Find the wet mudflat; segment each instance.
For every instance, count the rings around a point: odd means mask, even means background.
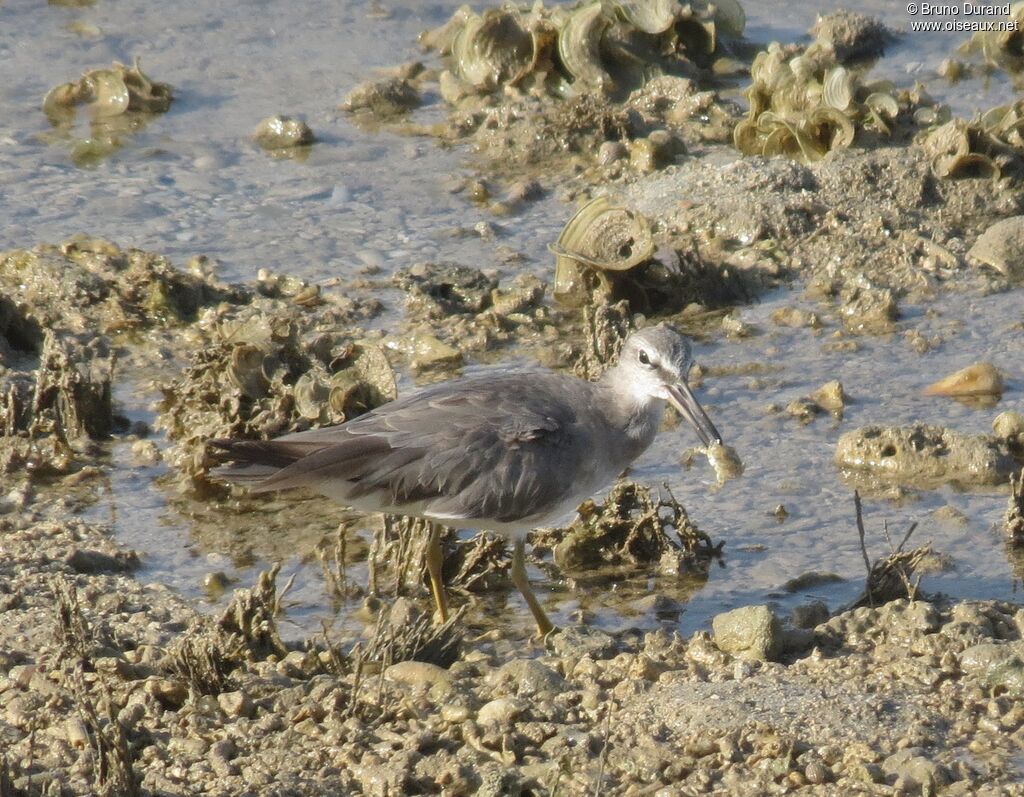
[[[1022,465],[1019,185],[1021,169],[1012,41],[977,39],[973,54],[955,52],[965,37],[891,38],[878,24],[842,18],[833,26],[778,28],[769,9],[749,9],[742,30],[732,4],[687,12],[656,2],[606,16],[593,7],[469,14],[450,8],[267,9],[259,18],[213,7],[178,9],[174,25],[147,9],[114,9],[102,3],[81,8],[9,6],[3,144],[6,226],[0,267],[3,589],[0,787],[13,794],[70,793],[758,793],[1019,793],[1021,716],[1020,505],[1008,483]],[[450,531],[445,576],[461,614],[445,627],[432,625],[422,571],[427,530],[414,523],[350,516],[314,496],[248,497],[209,480],[209,436],[265,436],[345,420],[423,383],[493,363],[530,360],[594,376],[639,314],[671,322],[696,338],[698,391],[736,455],[704,456],[673,422],[610,497],[596,496],[575,526],[536,533],[532,577],[563,633],[538,642],[507,578],[508,552],[500,539]],[[500,65],[474,61],[494,29],[514,44]],[[854,57],[884,41],[888,55],[867,72]],[[412,43],[427,28],[433,52],[425,56]],[[876,565],[865,594],[865,553]]]

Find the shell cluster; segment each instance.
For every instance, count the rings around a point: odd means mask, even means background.
[[[131,111],[151,114],[167,112],[173,97],[171,87],[165,83],[153,81],[141,71],[139,58],[135,58],[131,67],[115,61],[111,67],[91,70],[83,74],[78,81],[61,84],[50,90],[43,100],[43,111],[55,125],[64,121],[82,105],[94,120],[119,116]]]
[[[1022,47],[1022,30],[1024,30],[1024,2],[1018,2],[1010,7],[1009,20],[1016,22],[1016,29],[983,31],[976,32],[960,49],[963,54],[980,56],[986,66],[1002,69],[1011,74],[1018,74],[1024,72],[1024,47]]]
[[[622,96],[656,76],[668,73],[692,74],[696,67],[708,67],[719,54],[720,36],[740,37],[745,24],[745,15],[737,0],[681,4],[678,0],[591,0],[568,6],[545,7],[540,1],[527,10],[509,6],[477,13],[463,5],[443,27],[422,34],[421,43],[448,58],[448,68],[440,77],[441,93],[453,105],[468,95],[492,93],[510,87],[536,94],[562,96],[572,92],[593,91]]]
[[[203,441],[216,436],[270,436],[320,425],[339,423],[397,397],[395,376],[382,349],[371,344],[354,342],[348,337],[328,330],[345,326],[330,304],[315,309],[277,300],[258,300],[245,307],[224,306],[208,313],[189,333],[197,337],[191,362],[178,379],[164,386],[159,421],[176,445],[169,458],[190,478],[200,478],[210,463]],[[211,394],[222,397],[215,403],[203,399]]]
[[[933,171],[938,177],[983,176],[999,179],[1007,167],[1022,168],[1021,158],[1024,154],[1024,101],[1019,101],[992,108],[970,122],[959,118],[949,120],[921,135],[920,144],[930,157]]]
[[[143,127],[151,116],[168,110],[173,98],[172,89],[168,84],[151,80],[141,69],[139,59],[135,58],[131,68],[115,61],[111,67],[89,70],[77,81],[58,85],[47,93],[42,104],[42,110],[57,132],[57,138],[72,138],[72,158],[77,165],[88,165],[104,158],[121,147],[124,139]],[[89,124],[88,133],[84,136],[71,132],[80,108],[85,110]]]
[[[807,50],[795,50],[774,43],[756,56],[751,68],[752,84],[746,92],[749,103],[747,118],[740,122],[733,131],[736,148],[748,155],[784,155],[806,163],[818,161],[832,150],[850,147],[859,129],[870,130],[885,135],[891,134],[900,113],[909,105],[910,97],[899,94],[890,81],[865,81],[857,71],[838,63],[832,48],[813,43]]]

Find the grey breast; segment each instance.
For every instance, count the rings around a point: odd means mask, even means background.
[[[278,470],[255,487],[261,491],[306,486],[359,505],[401,510],[403,506],[423,506],[423,514],[462,519],[483,519],[511,523],[559,509],[582,489],[593,490],[594,426],[594,385],[550,372],[521,371],[485,374],[427,388],[343,425],[304,432],[254,444],[262,447]],[[230,467],[219,475],[231,479]]]

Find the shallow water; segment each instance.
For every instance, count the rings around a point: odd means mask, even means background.
[[[430,141],[361,132],[336,108],[350,88],[375,69],[418,57],[416,34],[445,20],[459,3],[269,2],[241,4],[223,1],[153,5],[138,0],[71,9],[16,0],[3,3],[0,33],[0,198],[7,223],[0,227],[0,248],[26,247],[83,232],[166,254],[179,263],[200,252],[216,258],[225,279],[251,279],[262,266],[316,280],[352,276],[367,266],[390,272],[417,261],[440,258],[489,267],[499,244],[525,254],[528,269],[545,274],[552,260],[546,249],[572,211],[549,196],[513,218],[496,220],[447,188],[452,174],[471,173],[464,151],[439,149]],[[701,393],[718,425],[746,462],[746,476],[719,489],[702,459],[689,472],[680,468],[681,451],[695,442],[683,428],[665,433],[636,466],[634,477],[654,485],[667,481],[701,527],[726,543],[726,561],[669,621],[691,631],[725,608],[772,599],[783,608],[819,596],[835,608],[857,593],[864,570],[854,524],[852,489],[839,479],[830,461],[840,432],[869,422],[932,421],[964,431],[986,431],[997,411],[1022,408],[1018,364],[1021,360],[1019,299],[1013,294],[950,297],[927,325],[942,331],[956,319],[966,325],[938,350],[920,357],[900,337],[864,339],[857,354],[823,354],[824,335],[771,327],[769,313],[799,299],[783,291],[741,312],[765,333],[750,340],[698,347],[698,357],[711,366],[766,361],[781,367],[757,390],[745,376],[711,378]],[[221,569],[247,584],[265,561],[308,546],[331,521],[306,529],[303,538],[262,538],[273,521],[273,503],[254,518],[252,556],[233,560],[191,535],[191,522],[154,482],[161,470],[137,467],[125,446],[115,446],[111,489],[93,514],[112,521],[120,539],[144,554],[144,579],[163,581],[200,600],[202,575]],[[1006,501],[1003,492],[962,493],[946,487],[898,505],[871,499],[864,505],[873,555],[885,553],[881,525],[888,518],[897,539],[912,520],[921,521],[914,542],[933,541],[935,549],[952,557],[954,569],[926,578],[924,587],[972,597],[1013,597],[1018,586],[996,529]],[[46,144],[41,137],[50,129],[38,106],[48,88],[115,59],[126,61],[138,54],[151,77],[174,84],[178,100],[121,151],[93,169],[73,167],[66,146]],[[609,592],[568,590],[534,573],[562,621],[578,609],[596,613],[596,622],[609,628],[659,623],[656,613],[635,603],[649,583]],[[931,379],[985,357],[1011,374],[1011,390],[995,410],[978,410],[918,394]],[[876,73],[905,85],[927,77],[966,35],[908,33],[878,65]],[[261,118],[274,112],[302,115],[321,139],[305,162],[269,159],[247,139]],[[854,400],[840,425],[824,417],[807,426],[763,410],[770,403],[784,404],[837,377]],[[820,9],[773,1],[748,5],[748,35],[755,40],[799,41]],[[312,631],[331,608],[323,598],[316,564],[293,558],[285,563],[285,575],[298,571],[290,632]],[[928,82],[933,94],[967,115],[1011,97],[1006,81]],[[809,570],[834,571],[846,581],[793,595],[779,592],[785,581]],[[132,418],[149,419],[154,390],[125,384],[117,396]],[[904,4],[848,3],[901,29],[909,25]],[[948,503],[970,518],[965,528],[940,524],[929,514]],[[452,233],[482,222],[497,223],[497,240]],[[526,616],[513,596],[513,621],[526,628]],[[791,514],[780,524],[770,513],[781,502]],[[73,21],[95,27],[88,36],[70,31]]]

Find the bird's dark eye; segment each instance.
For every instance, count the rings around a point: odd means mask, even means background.
[[[651,363],[649,356],[645,350],[641,350],[638,355],[639,362],[644,365],[650,365]]]

